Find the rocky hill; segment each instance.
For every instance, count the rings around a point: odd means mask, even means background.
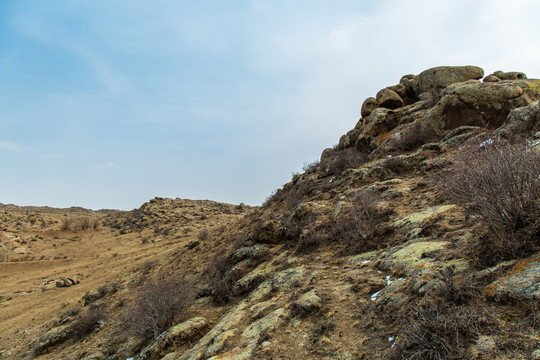
[[[360,121],[334,147],[323,151],[319,162],[307,165],[302,173],[274,192],[260,208],[158,198],[130,213],[99,213],[100,230],[63,227],[75,234],[104,232],[100,248],[116,243],[128,252],[105,256],[104,262],[88,264],[87,272],[104,271],[107,276],[98,276],[71,287],[56,287],[33,296],[34,302],[66,298],[66,304],[17,317],[15,310],[30,309],[14,287],[0,299],[3,328],[21,322],[18,331],[3,331],[0,340],[3,358],[72,359],[399,359],[540,359],[540,80],[529,79],[521,72],[497,72],[486,76],[479,66],[431,68],[419,74],[402,76],[398,84],[383,89],[362,104]],[[25,229],[10,226],[7,231],[15,235]],[[83,292],[75,290],[88,282],[92,285]],[[52,224],[45,218],[34,223]]]

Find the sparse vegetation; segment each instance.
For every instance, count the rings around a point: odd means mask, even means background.
[[[181,278],[178,279],[163,275],[160,275],[147,283],[137,292],[136,296],[128,307],[125,321],[126,331],[130,334],[139,338],[145,342],[155,338],[164,331],[174,324],[174,321],[181,315],[183,310],[189,305],[193,298],[194,294],[194,288],[192,283]]]
[[[216,254],[208,266],[205,271],[205,276],[211,291],[212,301],[217,304],[223,304],[228,302],[234,297],[234,285],[236,280],[231,273],[232,264],[229,259],[220,254]]]
[[[336,148],[332,154],[321,162],[320,167],[328,173],[328,175],[340,175],[344,171],[350,168],[356,168],[367,162],[369,158],[369,154],[360,151],[354,147],[350,147],[352,148],[338,149]]]
[[[75,232],[80,231],[91,230],[95,230],[99,229],[99,222],[94,219],[87,217],[82,217],[74,218],[68,217],[64,219],[61,224],[59,228],[63,231],[73,231]]]
[[[404,129],[398,136],[391,139],[388,146],[391,149],[393,149],[400,153],[406,152],[414,150],[425,143],[427,138],[427,134],[425,129],[422,126],[420,122],[414,122]]]
[[[106,309],[103,304],[91,304],[88,308],[78,314],[78,315],[69,326],[67,330],[69,338],[76,339],[80,340],[82,338],[93,332],[97,327],[107,319]]]
[[[488,230],[479,242],[475,245],[474,252],[479,261],[487,265],[528,254],[540,245],[540,208],[539,199],[540,183],[538,175],[540,174],[540,154],[527,146],[526,142],[518,139],[507,140],[498,138],[494,140],[487,140],[481,148],[477,143],[469,144],[457,155],[451,168],[438,177],[438,185],[450,200],[463,207],[469,215],[479,217]]]
[[[379,194],[372,190],[368,189],[363,189],[353,194],[351,200],[352,206],[336,219],[332,222],[332,236],[335,240],[340,242],[345,245],[344,249],[347,254],[376,249],[380,247],[377,235],[380,233],[384,233],[389,230],[388,226],[382,225],[388,217],[391,211],[380,207],[381,199]]]
[[[204,229],[202,230],[200,230],[197,236],[197,238],[201,241],[203,241],[207,239],[209,235],[209,234],[208,230]]]

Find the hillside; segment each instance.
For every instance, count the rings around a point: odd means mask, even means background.
[[[521,72],[498,72],[486,76],[479,66],[437,67],[415,75],[404,75],[397,84],[383,89],[362,104],[361,118],[334,148],[323,150],[320,161],[307,166],[257,208],[202,201],[155,199],[130,212],[43,209],[7,206],[1,207],[5,261],[0,266],[4,286],[0,295],[0,355],[7,359],[244,359],[540,359],[540,80],[529,79]],[[56,280],[78,277],[80,284],[57,287]]]

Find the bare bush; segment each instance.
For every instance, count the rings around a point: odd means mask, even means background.
[[[381,225],[387,218],[389,214],[389,210],[384,210],[379,207],[382,198],[375,191],[366,189],[356,192],[351,198],[352,206],[347,212],[340,216],[334,221],[333,228],[333,237],[346,245],[346,250],[348,253],[375,249],[379,247],[377,240],[377,233],[381,232],[385,227]]]
[[[233,276],[230,271],[233,265],[228,258],[218,254],[213,259],[205,270],[205,275],[211,290],[212,301],[217,304],[223,304],[228,302],[234,297],[234,287],[236,280]]]
[[[442,303],[436,306],[425,308],[416,308],[409,314],[405,327],[401,330],[395,348],[391,354],[390,359],[411,359],[424,360],[461,359],[472,358],[467,352],[468,345],[478,337],[478,313],[471,308],[451,306]]]
[[[73,231],[96,230],[99,228],[99,223],[95,220],[88,217],[69,218],[69,217],[63,220],[59,228],[63,231]]]
[[[106,320],[107,316],[105,306],[101,304],[97,305],[92,304],[84,311],[79,313],[79,316],[71,323],[67,329],[67,334],[68,332],[70,338],[74,338],[78,339],[82,338],[91,333],[102,323]]]
[[[128,333],[141,339],[145,342],[155,338],[174,324],[175,319],[179,317],[184,309],[189,305],[194,296],[194,288],[192,283],[182,278],[172,278],[162,275],[153,279],[141,288],[133,301],[128,307],[125,319],[126,329]]]
[[[487,235],[481,240],[476,249],[477,256],[495,262],[527,254],[539,246],[540,235],[540,213],[539,194],[540,154],[527,146],[526,142],[517,140],[491,139],[482,146],[468,144],[456,157],[452,167],[438,176],[438,185],[451,201],[461,206],[471,215],[479,216],[488,229]]]
[[[324,161],[320,164],[321,168],[326,170],[329,174],[334,175],[340,175],[344,171],[350,168],[356,168],[367,162],[369,157],[368,154],[360,151],[356,147],[352,147],[341,150],[337,150],[330,156],[324,159]]]
[[[392,138],[389,142],[389,148],[397,150],[399,152],[405,152],[414,150],[425,143],[428,135],[424,127],[422,127],[420,122],[414,122],[407,127],[400,135],[401,136]]]
[[[203,241],[207,239],[209,235],[209,234],[208,230],[204,229],[198,232],[197,238],[201,241]]]
[[[478,338],[480,327],[485,330],[495,324],[486,312],[474,305],[470,305],[473,299],[479,295],[476,281],[470,276],[456,276],[453,266],[440,270],[437,279],[437,287],[431,291],[428,297],[423,299],[429,303],[422,306],[416,306],[404,314],[403,320],[404,324],[400,330],[393,350],[389,359],[459,359],[472,358],[469,352],[470,344]]]

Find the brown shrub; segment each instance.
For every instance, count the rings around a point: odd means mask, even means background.
[[[461,359],[472,358],[467,352],[468,345],[478,337],[478,313],[471,308],[450,306],[443,303],[436,306],[425,308],[415,308],[409,315],[405,325],[400,333],[394,349],[390,355],[390,359],[430,359],[434,360],[451,359]]]
[[[399,152],[406,152],[414,150],[422,145],[426,143],[426,141],[428,134],[425,129],[421,126],[420,122],[414,122],[407,127],[400,135],[401,136],[392,138],[389,142],[389,148],[393,149]]]
[[[172,278],[162,275],[153,279],[141,288],[132,302],[128,307],[124,321],[127,333],[142,339],[144,343],[155,338],[174,324],[175,320],[180,316],[182,312],[190,303],[194,296],[194,288],[192,283],[182,278]]]
[[[234,297],[234,287],[236,280],[232,275],[230,271],[233,265],[231,261],[227,257],[217,254],[213,259],[205,270],[205,276],[211,291],[212,301],[217,304],[223,304],[228,302]]]
[[[368,154],[360,151],[356,147],[353,147],[340,150],[336,149],[332,154],[332,155],[324,159],[320,165],[323,170],[326,170],[329,175],[340,175],[344,171],[350,168],[356,168],[367,162],[369,157]]]
[[[70,338],[80,339],[93,332],[99,325],[105,321],[107,317],[106,310],[105,306],[101,304],[97,305],[91,304],[86,311],[80,312],[78,317],[71,323],[67,329],[67,334],[68,332]]]
[[[201,241],[203,241],[207,239],[209,234],[208,230],[204,229],[198,232],[197,238]]]
[[[349,211],[338,217],[333,224],[333,237],[341,242],[345,245],[345,252],[352,253],[379,248],[379,244],[377,240],[377,234],[384,232],[385,226],[382,226],[383,222],[388,218],[389,210],[382,210],[379,206],[382,199],[374,190],[364,189],[355,193],[351,199],[352,205]]]
[[[450,200],[464,208],[468,214],[478,216],[487,227],[488,232],[475,246],[473,250],[476,258],[486,265],[528,254],[540,245],[540,208],[539,199],[540,183],[539,179],[540,169],[540,154],[527,146],[526,142],[518,140],[491,139],[482,146],[467,144],[457,156],[451,168],[438,176],[438,185]]]

